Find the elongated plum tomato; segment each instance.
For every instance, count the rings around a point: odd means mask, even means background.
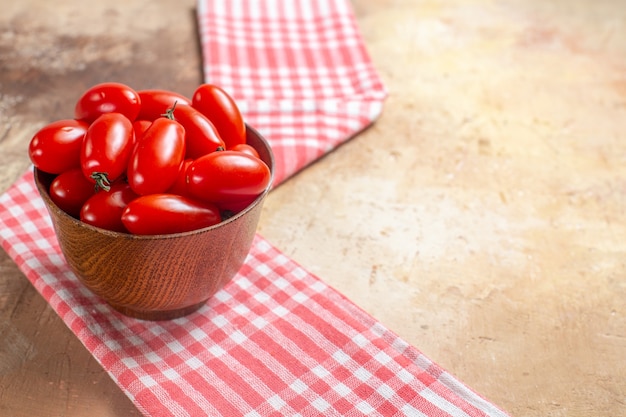
[[[115,112],[125,115],[130,121],[134,121],[137,117],[139,113],[141,105],[140,98],[137,92],[133,89],[125,84],[112,82],[98,84],[93,86],[84,92],[75,105],[75,118],[90,123],[97,119],[102,114]]]
[[[226,145],[226,149],[230,149],[236,145],[241,144],[246,142],[246,129],[243,117],[234,99],[224,90],[216,85],[208,84],[201,84],[195,91],[192,97],[192,106],[198,110],[212,122],[216,129],[219,135]]]
[[[232,147],[231,150],[237,151],[249,154],[257,158],[261,158],[260,157],[256,149],[250,145],[246,143],[242,143],[244,144],[238,144]]]
[[[71,216],[76,218],[80,218],[80,211],[83,205],[89,198],[95,194],[95,189],[94,184],[85,178],[80,168],[75,168],[58,175],[52,182],[49,189],[49,194],[52,201],[62,210]]]
[[[162,117],[155,120],[137,143],[130,158],[127,171],[127,179],[131,187],[137,194],[144,195],[166,192],[176,180],[185,156],[185,130],[177,121]]]
[[[190,196],[187,188],[187,170],[193,161],[192,159],[185,159],[181,166],[175,182],[167,191],[167,193],[175,194],[185,196]]]
[[[177,121],[184,127],[186,134],[186,158],[191,159],[195,159],[212,152],[225,149],[225,144],[209,119],[197,110],[191,107],[178,107],[178,104],[173,111],[173,118]]]
[[[151,89],[149,90],[139,90],[138,93],[141,103],[141,107],[137,118],[145,120],[153,121],[162,116],[170,109],[176,105],[176,108],[191,107],[191,100],[181,94],[167,90],[155,89]]]
[[[258,196],[270,185],[271,175],[269,168],[262,160],[242,152],[225,150],[208,154],[194,161],[187,169],[187,187],[190,194],[195,198],[222,206],[229,203],[234,203],[251,200]]]
[[[97,118],[89,127],[85,135],[81,151],[80,160],[82,170],[85,177],[89,178],[101,188],[108,191],[109,186],[125,173],[132,150],[134,133],[132,124],[127,117],[119,113],[105,113]]]
[[[180,233],[211,226],[221,221],[219,209],[213,204],[200,202],[187,197],[171,194],[152,194],[141,196],[129,203],[122,213],[122,221],[130,233],[141,235],[150,235]]]
[[[128,232],[121,219],[122,214],[127,205],[139,196],[131,188],[126,182],[118,182],[113,184],[108,192],[100,191],[91,196],[83,205],[80,211],[80,220],[88,224],[104,229],[124,233]]]
[[[32,138],[29,144],[29,157],[34,166],[45,172],[53,174],[59,174],[74,168],[80,167],[80,152],[85,134],[89,126],[86,122],[72,119],[54,121],[40,129]]]
[[[150,126],[152,123],[152,121],[144,120],[137,120],[133,122],[134,138],[134,142],[136,143],[140,141],[143,137],[143,136],[146,131]]]

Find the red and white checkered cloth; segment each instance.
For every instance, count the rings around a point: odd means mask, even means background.
[[[32,173],[25,173],[0,199],[0,240],[4,250],[132,401],[147,416],[506,416],[504,412],[482,398],[315,276],[257,235],[247,261],[234,279],[199,310],[185,318],[151,323],[122,316],[80,284],[66,265],[44,205],[35,188]],[[259,129],[272,143],[277,161],[279,182],[371,123],[381,110],[385,92],[368,59],[347,0],[251,0],[223,1],[201,0],[198,7],[208,81],[225,86],[243,106],[248,122]]]
[[[348,0],[235,0],[231,1],[199,0],[198,5],[199,27],[204,60],[205,81],[219,84],[234,97],[249,123],[271,141],[277,162],[275,170],[275,185],[368,126],[380,114],[386,91],[368,55]]]

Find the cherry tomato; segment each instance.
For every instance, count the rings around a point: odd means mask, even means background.
[[[246,129],[243,117],[233,98],[221,88],[215,85],[209,84],[202,84],[195,91],[192,98],[192,106],[197,109],[203,114],[212,122],[220,136],[226,145],[226,149],[230,149],[236,145],[246,142]]]
[[[149,235],[179,233],[198,229],[214,225],[221,221],[219,210],[215,205],[194,200],[187,197],[170,194],[151,194],[134,199],[124,210],[121,218],[126,228],[133,234]]]
[[[256,149],[250,145],[246,143],[242,144],[238,144],[232,147],[231,150],[237,151],[241,152],[246,153],[257,158],[261,158],[260,157]]]
[[[127,171],[128,182],[133,190],[138,194],[142,195],[166,192],[173,185],[176,180],[185,155],[185,130],[178,122],[162,116],[154,121],[145,133],[143,139],[137,143],[130,159]]]
[[[182,164],[175,182],[174,183],[167,192],[167,193],[185,196],[189,196],[187,188],[187,170],[189,166],[193,161],[192,159],[185,159]]]
[[[135,143],[140,141],[146,131],[150,126],[152,123],[152,121],[144,120],[137,120],[133,122],[134,138]]]
[[[162,116],[176,104],[176,108],[189,107],[191,106],[191,101],[183,95],[181,94],[165,90],[153,89],[149,90],[142,90],[138,91],[141,102],[141,107],[137,118],[152,121]]]
[[[221,205],[228,203],[236,203],[253,199],[263,192],[269,186],[271,179],[271,174],[267,165],[261,160],[245,153],[229,150],[208,154],[196,160],[187,169],[187,181],[189,193],[195,198]]]
[[[85,91],[75,105],[75,118],[91,123],[101,115],[107,113],[120,113],[126,116],[129,120],[134,121],[139,113],[141,105],[140,98],[137,92],[133,89],[125,84],[112,82],[106,82],[94,86]]]
[[[107,190],[112,183],[125,173],[132,150],[134,133],[132,124],[127,117],[119,113],[105,113],[97,118],[89,127],[86,133],[81,151],[80,160],[84,176],[95,182],[102,189]]]
[[[124,233],[128,232],[121,219],[122,213],[129,203],[138,197],[138,196],[126,182],[119,182],[112,185],[108,192],[100,191],[91,196],[84,204],[80,211],[80,220],[88,224],[104,229]]]
[[[49,191],[50,196],[53,202],[66,213],[76,218],[79,218],[81,208],[88,199],[95,194],[96,191],[93,183],[88,180],[83,174],[81,168],[75,168],[60,174],[52,181]]]
[[[224,219],[232,216],[238,213],[249,206],[257,197],[253,197],[245,199],[238,201],[227,201],[216,203],[220,210]]]
[[[191,159],[195,159],[212,152],[225,149],[225,145],[213,125],[208,118],[197,110],[189,106],[179,108],[177,104],[173,112],[174,119],[178,121],[185,129],[186,135],[186,158]]]
[[[70,119],[65,120],[59,120],[49,124],[40,129],[32,138],[29,144],[29,157],[34,166],[42,171],[54,174],[59,174],[74,168],[80,167],[80,152],[85,134],[89,126],[86,122]]]

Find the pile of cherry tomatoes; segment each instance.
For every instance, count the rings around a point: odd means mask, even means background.
[[[35,167],[44,172],[55,175],[48,192],[56,205],[70,215],[96,227],[126,233],[149,235],[185,232],[214,225],[245,208],[270,186],[271,173],[254,148],[246,143],[246,125],[234,100],[220,86],[201,84],[190,99],[180,94],[164,90],[135,90],[125,84],[109,82],[96,85],[88,89],[76,102],[74,117],[53,122],[39,130],[29,142],[29,156]]]

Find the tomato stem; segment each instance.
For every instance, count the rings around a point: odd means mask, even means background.
[[[94,180],[96,183],[96,188],[99,188],[107,192],[110,190],[110,182],[108,178],[108,173],[104,172],[93,172],[90,176],[90,178]]]
[[[171,120],[175,120],[174,113],[175,108],[177,104],[177,101],[174,101],[173,106],[165,111],[167,112],[163,114],[160,116],[165,117]]]

